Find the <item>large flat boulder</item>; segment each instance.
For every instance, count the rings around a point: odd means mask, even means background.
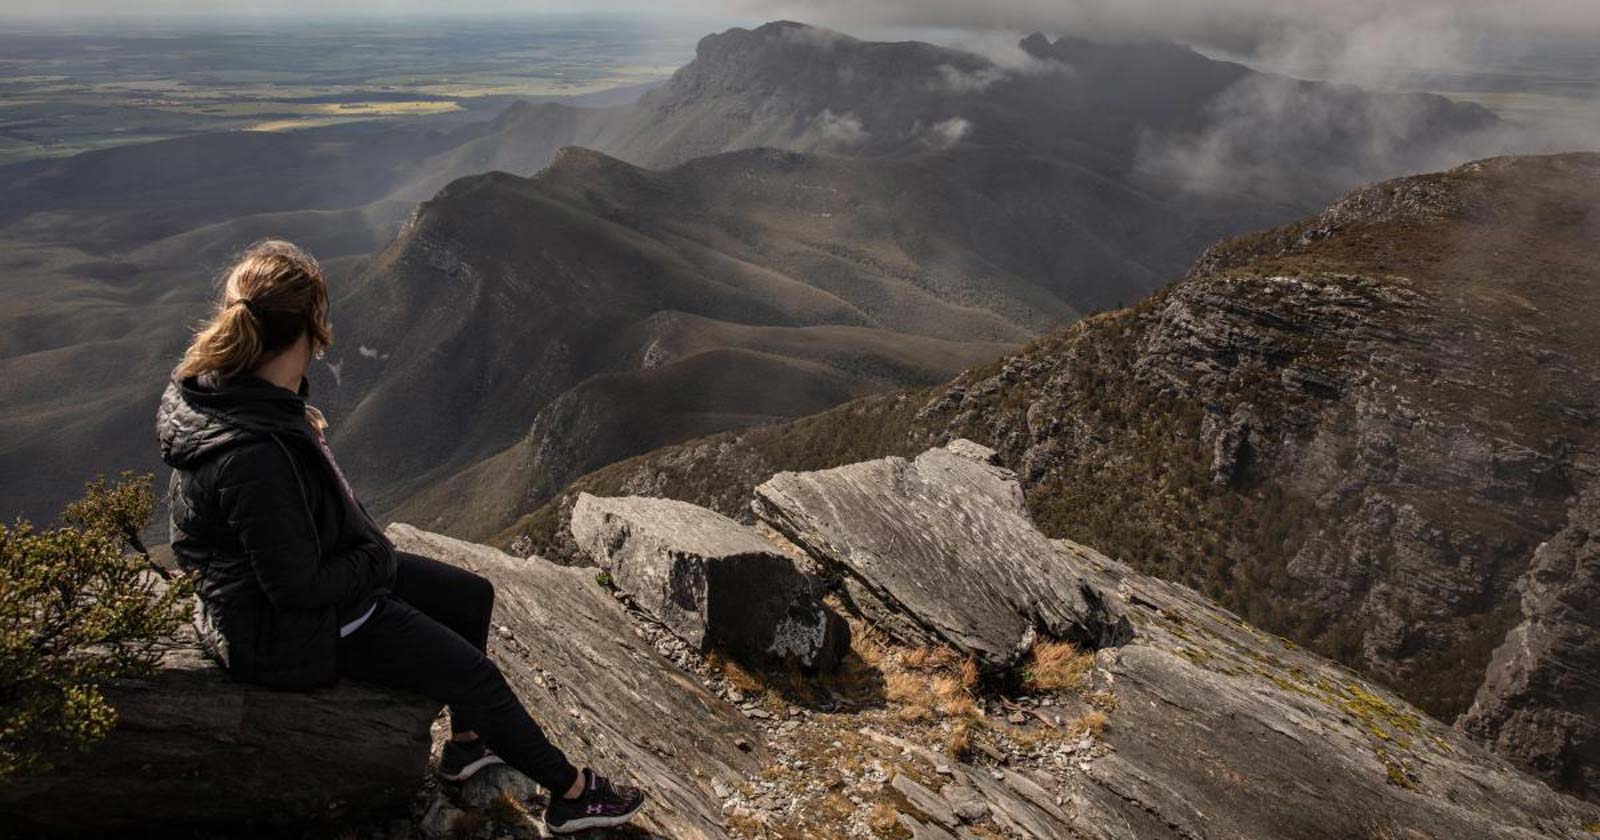
[[[497,595],[489,650],[528,709],[572,761],[645,788],[653,798],[638,822],[646,829],[671,838],[725,838],[718,787],[737,787],[761,768],[767,758],[758,729],[727,702],[706,690],[698,679],[673,664],[639,635],[635,622],[612,594],[596,582],[594,569],[557,566],[538,557],[516,558],[497,550],[395,524],[386,531],[398,548],[467,568],[493,581]]]
[[[233,681],[204,655],[190,636],[168,650],[156,674],[149,680],[122,680],[104,687],[120,719],[116,730],[88,753],[50,774],[11,780],[0,785],[0,831],[88,833],[168,826],[218,826],[233,830],[328,822],[406,799],[418,789],[425,775],[430,749],[429,725],[441,707],[420,697],[346,681],[333,688],[309,692],[279,692]]]
[[[1069,559],[1031,524],[1015,474],[992,463],[992,452],[967,440],[928,451],[911,461],[892,457],[809,473],[781,472],[757,488],[753,505],[757,516],[810,554],[840,572],[853,602],[879,625],[910,643],[948,643],[993,670],[1015,666],[1039,634],[1095,648],[1126,642],[1130,632],[1116,596],[1087,584]]]
[[[575,543],[650,615],[700,652],[717,649],[745,658],[777,660],[812,669],[832,669],[848,646],[848,625],[823,604],[821,581],[753,530],[706,508],[668,499],[641,497],[600,498],[583,493],[573,508],[571,528]]]

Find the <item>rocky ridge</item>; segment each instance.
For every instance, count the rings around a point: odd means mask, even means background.
[[[1419,836],[1515,838],[1588,837],[1600,808],[1552,791],[1387,690],[1332,662],[1255,628],[1191,589],[1149,577],[1075,542],[1045,541],[1054,553],[1033,558],[1032,572],[1074,580],[1125,618],[1126,632],[1096,648],[1053,640],[1031,608],[1047,615],[1067,593],[1042,591],[1019,577],[992,582],[993,592],[943,590],[948,607],[1010,612],[1036,622],[1037,637],[1012,669],[983,676],[972,660],[981,649],[923,631],[936,623],[917,596],[928,579],[906,574],[938,555],[941,575],[976,582],[988,573],[993,548],[1043,539],[1021,513],[985,523],[974,539],[968,514],[921,508],[922,547],[903,552],[871,547],[873,527],[892,534],[907,526],[908,513],[891,505],[859,509],[857,491],[896,497],[896,460],[859,465],[849,483],[808,475],[813,502],[767,491],[757,505],[773,549],[796,557],[801,544],[784,539],[811,503],[852,510],[849,524],[804,541],[806,559],[831,581],[871,552],[881,590],[875,615],[858,612],[852,588],[837,582],[829,601],[852,622],[851,648],[834,670],[808,674],[763,666],[677,638],[652,613],[660,600],[606,587],[624,582],[394,525],[397,544],[473,568],[495,581],[500,598],[493,652],[539,719],[578,757],[659,792],[643,830],[666,837],[1134,838]],[[994,453],[964,440],[924,454],[920,481],[931,499],[1016,500],[1022,491],[1014,475],[987,462]],[[664,550],[692,554],[705,535],[662,528],[686,516],[680,507],[650,502],[611,507],[606,515],[657,537]],[[469,808],[451,816],[473,836],[532,831],[522,814],[539,806],[514,790],[517,808],[490,819]]]
[[[915,480],[905,483],[907,462],[891,459],[813,475],[776,476],[757,506],[764,528],[729,534],[726,520],[660,500],[593,500],[615,530],[651,535],[652,552],[685,560],[738,539],[737,557],[754,552],[753,533],[829,592],[825,600],[851,624],[849,648],[832,668],[796,669],[715,645],[728,614],[706,613],[705,635],[679,624],[648,581],[635,593],[620,587],[638,578],[558,565],[397,525],[387,531],[398,547],[470,569],[492,580],[498,592],[489,651],[540,723],[575,760],[648,788],[653,798],[637,825],[611,836],[675,838],[840,837],[873,838],[1316,838],[1393,837],[1587,838],[1600,823],[1600,807],[1556,792],[1374,682],[1249,624],[1191,589],[1147,576],[1077,542],[1045,540],[1022,512],[1018,477],[992,463],[994,452],[966,440],[919,455]],[[352,773],[393,756],[396,763],[362,780],[410,778],[412,817],[346,829],[367,840],[537,838],[543,793],[510,768],[492,768],[462,785],[420,779],[430,705],[418,708],[406,737],[378,750],[299,719],[253,717],[246,742],[264,750],[292,735],[350,744],[350,761],[326,767]],[[219,765],[201,781],[174,772],[163,791],[190,791],[156,807],[113,792],[93,814],[100,827],[191,820],[200,812],[192,791],[207,792],[217,820],[246,804],[262,813],[307,791],[304,773],[280,772],[272,785],[257,778],[270,764],[239,762],[239,744],[224,737],[204,754]],[[1019,620],[1033,629],[1025,654],[985,670],[976,661],[989,647],[980,636],[928,631],[949,624],[941,612],[971,615],[1004,628]],[[349,685],[327,694],[273,696],[272,708],[297,713],[351,700],[350,732],[365,732],[401,712],[369,710],[370,691]],[[130,721],[159,704],[216,709],[215,698],[244,691],[196,685],[187,705],[157,689],[118,698]],[[1119,620],[1120,632],[1067,642],[1050,635],[1086,601]],[[1020,574],[993,579],[995,554],[1025,545],[1028,574],[1073,582],[1055,590]],[[125,774],[93,781],[96,790],[166,777],[90,762]],[[873,581],[873,609],[862,611],[852,574]],[[982,585],[928,589],[930,563],[938,577]],[[786,613],[747,578],[752,602]],[[241,781],[253,784],[249,798],[227,799]],[[851,510],[838,521],[815,515],[825,509]],[[860,506],[862,494],[897,501]],[[917,533],[919,546],[888,547]],[[277,810],[304,823],[311,812]],[[618,545],[585,539],[603,554]],[[775,493],[799,482],[808,493]],[[61,810],[29,812],[57,820]]]
[[[548,556],[577,559],[561,532],[572,493],[669,495],[749,518],[742,499],[775,471],[824,468],[889,453],[906,457],[960,435],[991,445],[1021,479],[1029,510],[1046,534],[1098,546],[1142,571],[1190,584],[1248,619],[1377,676],[1444,721],[1466,710],[1484,683],[1492,653],[1537,604],[1518,595],[1536,550],[1576,518],[1575,500],[1592,493],[1600,348],[1593,331],[1600,235],[1600,156],[1578,155],[1498,159],[1362,188],[1303,222],[1220,243],[1196,262],[1184,280],[1133,307],[1090,319],[942,387],[869,398],[781,427],[712,436],[591,473],[510,532]],[[1578,777],[1549,769],[1583,754],[1581,736],[1535,747],[1537,760],[1491,735],[1495,712],[1472,729],[1556,784]],[[1518,700],[1583,720],[1595,694],[1582,680],[1565,680],[1559,690],[1533,689]]]
[[[1600,688],[1596,684],[1600,669],[1600,631],[1593,606],[1600,601],[1600,501],[1591,494],[1576,502],[1563,529],[1536,550],[1533,563],[1518,583],[1523,619],[1509,632],[1491,660],[1484,683],[1458,725],[1531,771],[1572,792],[1593,800],[1600,792]]]

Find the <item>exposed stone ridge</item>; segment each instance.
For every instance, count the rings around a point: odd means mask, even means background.
[[[1456,724],[1548,782],[1593,800],[1600,796],[1600,617],[1595,608],[1600,602],[1600,487],[1592,487],[1573,507],[1566,526],[1535,552],[1533,563],[1520,581],[1522,621],[1510,630],[1495,654],[1473,705]]]
[[[574,507],[571,528],[576,542],[644,610],[701,653],[717,649],[757,661],[774,660],[810,669],[833,667],[849,640],[845,623],[821,603],[821,582],[789,556],[751,529],[710,510],[679,501],[645,497],[599,498],[585,493]]]
[[[1029,520],[1021,489],[1012,472],[988,462],[994,453],[967,440],[953,447],[929,450],[911,461],[893,457],[809,473],[779,473],[755,490],[754,510],[761,519],[816,558],[830,563],[844,575],[847,592],[861,611],[910,642],[951,644],[993,670],[1015,666],[1039,634],[1096,648],[1125,642],[1128,630],[1115,601],[1085,585]]]
[[[490,651],[533,716],[574,761],[648,788],[656,804],[646,813],[643,826],[668,837],[724,837],[719,806],[713,796],[714,785],[734,785],[758,771],[765,756],[753,724],[662,655],[611,594],[595,582],[593,570],[560,567],[536,558],[515,558],[493,549],[395,524],[386,531],[397,547],[467,568],[492,580],[497,595]]]
[[[1332,662],[1255,628],[1188,588],[1151,578],[1080,544],[1044,539],[1021,509],[1019,484],[980,446],[960,442],[919,456],[776,478],[757,507],[802,536],[817,561],[844,575],[844,607],[871,606],[838,678],[766,671],[758,677],[711,662],[584,570],[526,558],[397,525],[387,531],[398,547],[474,570],[492,580],[498,593],[490,651],[532,713],[573,759],[649,789],[653,800],[640,817],[643,837],[875,837],[1153,840],[1391,837],[1422,829],[1437,837],[1586,840],[1600,820],[1600,806],[1556,793],[1379,686]],[[271,695],[273,715],[319,707],[351,726],[339,735],[283,723],[272,735],[303,740],[276,743],[254,735],[252,760],[294,746],[295,768],[277,764],[271,783],[235,749],[206,745],[215,761],[232,762],[208,778],[142,773],[125,764],[95,784],[97,810],[112,802],[127,821],[168,819],[195,802],[188,789],[231,794],[241,778],[281,798],[284,786],[347,772],[364,785],[388,775],[419,781],[417,730],[407,730],[403,762],[380,768],[381,749],[361,753],[363,764],[305,762],[398,713],[359,701],[379,696],[346,686],[340,695]],[[355,832],[363,840],[502,836],[533,840],[542,791],[502,767],[459,789],[436,784],[417,802],[414,821]],[[1010,650],[1033,627],[1040,643],[1093,597],[1122,628],[1091,655],[1073,652],[1077,678],[1041,683],[1039,648],[1027,652],[1022,680],[965,681],[953,675],[929,681],[929,668],[960,669],[962,651]],[[215,697],[149,693],[124,700],[130,710],[183,711],[154,737],[134,731],[145,760],[166,761],[159,750],[170,741],[237,731],[237,720],[217,731]],[[699,534],[689,527],[684,542],[754,549],[744,533]],[[709,514],[645,499],[637,506],[689,521]],[[992,637],[952,629],[979,618],[1005,630]],[[884,641],[902,626],[915,646]],[[869,578],[881,598],[859,598]],[[1032,579],[1004,571],[1002,563],[1031,571]],[[344,710],[327,704],[333,698],[357,701]],[[57,789],[82,801],[87,789]]]

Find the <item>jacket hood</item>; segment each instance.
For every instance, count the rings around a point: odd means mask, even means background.
[[[228,447],[274,434],[310,434],[305,419],[305,402],[309,386],[303,378],[298,392],[290,391],[249,375],[219,382],[208,376],[170,379],[161,399],[156,420],[156,429],[163,461],[173,468],[186,469]]]

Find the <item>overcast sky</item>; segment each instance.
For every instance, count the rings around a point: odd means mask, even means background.
[[[1103,37],[1151,37],[1169,39],[1291,63],[1378,67],[1402,60],[1414,66],[1456,62],[1476,38],[1498,32],[1600,39],[1600,0],[804,0],[736,0],[629,2],[625,0],[348,0],[336,3],[311,0],[0,0],[6,13],[30,17],[109,16],[158,17],[175,13],[316,16],[334,13],[378,16],[521,13],[617,13],[656,16],[671,14],[764,19],[787,18],[858,32],[876,27],[934,27],[1011,32],[1081,33]]]

